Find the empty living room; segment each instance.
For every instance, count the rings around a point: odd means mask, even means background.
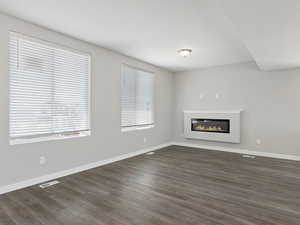
[[[91,0],[0,0],[0,225],[300,225],[300,4],[299,0]]]

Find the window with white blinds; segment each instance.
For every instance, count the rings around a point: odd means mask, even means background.
[[[122,65],[121,82],[121,128],[139,127],[146,126],[155,124],[154,123],[154,73],[148,72],[125,65]]]
[[[11,144],[43,140],[89,135],[90,130],[89,111],[89,90],[90,68],[90,56],[86,54],[67,49],[63,47],[58,47],[50,43],[28,37],[15,33],[10,33],[9,50],[10,101],[9,120],[9,132]]]

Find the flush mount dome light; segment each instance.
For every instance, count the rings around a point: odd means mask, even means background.
[[[187,56],[191,55],[192,51],[191,49],[180,49],[179,51],[178,49],[178,54],[183,57],[187,57]]]

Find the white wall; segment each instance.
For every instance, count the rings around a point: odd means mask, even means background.
[[[300,69],[271,72],[266,72],[260,71],[254,63],[247,63],[242,64],[223,66],[206,69],[180,73],[176,74],[174,78],[174,119],[173,140],[179,142],[186,142],[201,145],[209,145],[274,153],[279,153],[300,156]],[[183,110],[236,110],[238,109],[244,110],[241,119],[241,144],[233,144],[203,141],[199,140],[187,140],[182,137],[183,131]],[[261,145],[256,145],[256,139],[261,139]],[[216,99],[215,94],[219,92],[220,98]],[[201,93],[204,97],[200,98]]]
[[[172,74],[164,70],[150,65],[96,46],[42,28],[13,18],[5,16],[0,14],[0,133],[0,187],[21,181],[59,171],[73,168],[82,165],[142,149],[151,146],[155,146],[170,141],[171,135],[171,127],[172,91],[172,86],[173,78]],[[9,101],[8,96],[8,39],[10,30],[15,31],[60,44],[76,49],[88,52],[92,55],[92,108],[91,112],[92,120],[92,135],[88,137],[10,146],[8,132],[8,105]],[[155,128],[144,130],[134,131],[122,133],[120,130],[120,75],[121,63],[126,63],[146,70],[155,72],[156,77],[155,90]],[[47,156],[47,162],[44,166],[39,165],[39,156]],[[145,136],[148,140],[146,144],[142,141]]]

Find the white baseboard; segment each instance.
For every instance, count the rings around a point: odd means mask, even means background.
[[[108,164],[125,159],[129,158],[146,153],[152,151],[167,147],[171,145],[171,143],[166,143],[164,144],[152,147],[125,154],[111,158],[92,163],[74,168],[54,173],[39,177],[20,182],[5,186],[1,187],[0,188],[0,194],[8,193],[9,192],[24,188],[45,182],[63,177],[69,175],[73,174],[94,168],[104,165]]]
[[[0,187],[0,194],[6,193],[38,184],[66,176],[101,166],[125,159],[129,158],[149,152],[173,145],[205,149],[208,150],[212,150],[228,152],[253,155],[281,159],[285,159],[289,160],[300,161],[300,156],[289,155],[263,152],[252,151],[243,149],[236,149],[227,147],[215,146],[204,145],[194,144],[183,142],[170,142],[164,144],[144,149],[129,153],[96,162],[74,168],[54,173],[39,177],[20,182],[6,186]]]
[[[272,153],[266,152],[262,152],[254,151],[243,149],[239,149],[226,147],[218,146],[202,145],[189,143],[183,142],[171,142],[171,145],[175,145],[188,147],[199,148],[209,150],[221,151],[234,153],[245,154],[254,155],[258,156],[274,158],[281,159],[292,160],[296,161],[300,161],[300,156],[291,155]]]

